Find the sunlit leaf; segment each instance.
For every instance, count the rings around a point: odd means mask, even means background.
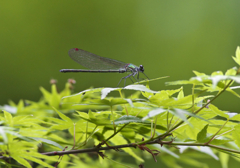
[[[205,142],[207,137],[207,134],[208,124],[206,125],[205,126],[198,134],[197,137],[197,141],[200,142]]]
[[[32,167],[28,162],[28,161],[18,155],[11,155],[12,158],[22,165],[28,168],[32,168]]]
[[[229,114],[228,116],[225,111],[222,111],[220,110],[215,106],[211,104],[208,106],[209,108],[210,109],[216,114],[220,116],[225,118],[229,118]]]
[[[235,126],[235,128],[232,132],[232,136],[237,146],[240,147],[240,125],[236,125],[238,126]]]
[[[64,121],[68,121],[67,122],[72,124],[73,123],[71,119],[62,113],[57,110],[53,107],[53,108]]]
[[[235,58],[233,55],[232,57],[237,64],[240,65],[240,47],[238,46],[236,50]]]
[[[5,111],[4,110],[4,115],[6,122],[6,124],[10,125],[8,126],[13,126],[13,122],[12,115],[9,113]]]
[[[129,85],[123,88],[106,88],[102,89],[101,93],[102,93],[101,99],[104,99],[109,93],[113,91],[126,90],[131,90],[142,91],[152,93],[157,93],[157,91],[150,90],[150,89],[143,85],[135,84],[137,85]]]
[[[80,95],[89,94],[97,92],[101,92],[102,89],[105,89],[103,88],[95,88],[93,89],[89,89],[79,92],[79,93],[68,96],[63,97],[62,99],[65,99],[66,98],[75,96]]]
[[[222,168],[228,168],[229,155],[225,153],[220,152],[219,156],[221,165],[222,165]]]

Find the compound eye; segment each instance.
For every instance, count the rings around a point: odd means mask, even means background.
[[[139,68],[141,71],[144,71],[143,65],[140,65]]]

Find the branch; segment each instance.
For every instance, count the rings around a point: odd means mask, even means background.
[[[41,153],[42,155],[53,156],[59,155],[61,156],[67,154],[74,154],[85,153],[89,153],[94,152],[99,153],[99,151],[104,150],[117,149],[129,147],[135,147],[133,148],[139,147],[139,144],[135,143],[129,143],[131,144],[118,145],[114,146],[110,146],[98,148],[94,147],[95,148],[84,149],[76,150],[62,151],[58,151]],[[165,145],[174,146],[206,146],[217,149],[234,153],[240,154],[240,151],[226,148],[218,146],[205,143],[189,143],[173,142],[173,140],[169,141],[162,141],[158,139],[156,139],[145,143],[145,145],[156,144],[160,144],[161,146],[165,144]],[[0,155],[0,159],[10,159],[13,157],[1,156]]]

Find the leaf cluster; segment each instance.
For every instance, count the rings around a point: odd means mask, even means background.
[[[2,111],[0,117],[0,164],[9,167],[20,167],[20,165],[27,167],[94,167],[115,165],[113,167],[137,167],[129,163],[125,163],[124,156],[128,155],[135,159],[138,165],[143,166],[144,160],[152,156],[155,161],[160,160],[169,167],[180,167],[181,163],[194,167],[209,167],[204,163],[200,162],[197,158],[203,158],[208,155],[215,159],[220,160],[222,165],[226,167],[229,157],[235,157],[239,162],[240,146],[240,114],[221,110],[212,103],[225,91],[229,92],[238,98],[240,97],[234,89],[240,88],[232,83],[240,84],[239,68],[231,68],[224,73],[219,71],[214,72],[210,75],[194,71],[195,76],[191,79],[165,83],[169,85],[181,85],[178,89],[154,91],[150,89],[148,80],[146,85],[139,84],[129,85],[123,88],[91,88],[72,95],[73,86],[71,82],[66,83],[65,88],[59,93],[56,84],[52,84],[50,92],[40,87],[43,97],[37,102],[26,100],[21,100],[16,104],[10,100],[9,105],[1,106]],[[183,86],[187,84],[192,86],[192,92],[189,96],[184,94]],[[240,66],[240,50],[238,46],[234,60]],[[129,90],[136,91],[128,97],[124,95]],[[118,92],[119,96],[108,96],[112,92]]]

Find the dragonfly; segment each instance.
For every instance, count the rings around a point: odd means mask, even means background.
[[[132,82],[134,83],[132,79],[131,77],[133,77],[138,83],[139,81],[139,72],[143,73],[148,79],[149,79],[145,73],[144,74],[144,69],[143,65],[137,66],[133,64],[129,63],[125,63],[120,61],[109,58],[99,56],[90,52],[81,49],[75,48],[71,48],[68,53],[70,57],[71,58],[78,63],[89,69],[62,69],[59,71],[64,73],[71,72],[80,72],[101,73],[123,73],[127,72],[131,73],[124,77],[122,77],[117,86],[117,88],[123,79],[124,81],[124,86],[125,88],[126,80],[127,78],[131,79]],[[135,77],[137,74],[137,78]]]

